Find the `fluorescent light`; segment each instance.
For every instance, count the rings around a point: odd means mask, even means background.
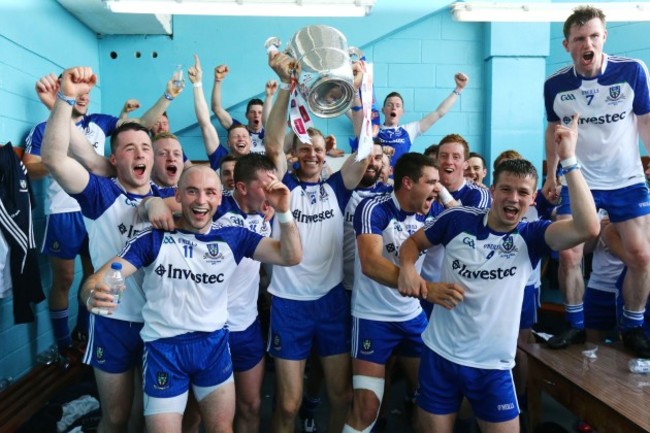
[[[153,14],[194,15],[254,16],[313,17],[361,17],[369,14],[376,0],[232,0],[103,0],[107,8],[113,12],[120,13]]]
[[[577,6],[585,6],[585,3],[568,3],[534,2],[525,3],[517,2],[504,2],[470,1],[452,3],[450,6],[454,19],[458,21],[483,22],[564,22]],[[625,22],[636,21],[650,21],[650,2],[598,2],[591,5],[600,9],[605,13],[607,22],[621,21]]]

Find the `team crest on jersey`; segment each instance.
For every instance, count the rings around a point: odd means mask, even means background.
[[[363,339],[362,344],[362,348],[361,353],[365,355],[370,355],[375,352],[372,345],[372,341],[369,339]]]
[[[58,241],[54,241],[51,246],[52,253],[53,252],[60,252],[61,248],[61,246],[59,242]]]
[[[223,260],[224,256],[220,251],[218,243],[208,243],[207,248],[208,252],[202,257],[209,263],[217,263]]]
[[[396,252],[396,248],[394,244],[395,243],[388,243],[386,246],[386,248],[387,252],[391,253],[395,253]]]
[[[155,388],[159,390],[169,389],[169,376],[167,372],[164,372],[160,371],[156,373],[156,384]]]
[[[622,85],[617,85],[609,87],[609,94],[606,100],[609,106],[610,105],[614,105],[614,106],[620,103],[624,100],[627,99],[622,95],[621,86]]]
[[[569,125],[572,121],[572,118],[569,116],[564,116],[562,119],[562,123],[565,125]]]
[[[27,188],[27,184],[26,180],[22,179],[19,182],[21,190],[25,190]]]

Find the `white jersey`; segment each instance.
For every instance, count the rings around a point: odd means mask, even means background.
[[[92,114],[83,117],[81,121],[76,124],[77,128],[82,131],[87,140],[91,143],[96,153],[104,157],[106,137],[110,135],[115,128],[118,120],[116,117],[102,114]],[[61,213],[76,212],[80,210],[79,204],[63,190],[61,186],[49,175],[45,179],[47,183],[44,212],[47,215]],[[25,152],[31,154],[40,156],[43,137],[46,125],[46,122],[42,122],[34,127],[30,132],[26,140],[26,145]]]
[[[394,153],[391,157],[391,165],[394,166],[398,159],[405,153],[409,152],[415,140],[421,133],[419,124],[420,124],[419,120],[395,127],[389,127],[382,124],[380,127],[376,137],[382,146],[389,146],[395,149]]]
[[[582,167],[582,172],[590,188],[596,190],[609,190],[622,188],[645,181],[639,150],[637,116],[650,112],[650,97],[647,68],[641,60],[603,55],[603,64],[600,74],[593,78],[586,78],[578,75],[573,66],[561,69],[545,81],[544,96],[548,121],[569,125],[573,113],[579,113],[579,134],[576,149],[576,156]]]
[[[241,227],[225,227],[217,229],[214,223],[207,234],[199,234],[178,230],[171,232],[149,229],[129,241],[120,255],[137,268],[144,271],[143,287],[146,298],[142,311],[144,326],[141,331],[143,341],[148,342],[192,332],[212,332],[225,327],[228,314],[227,307],[228,301],[227,286],[242,257],[252,257],[262,236]]]
[[[268,292],[277,297],[296,300],[315,300],[320,298],[343,281],[343,212],[352,192],[346,189],[340,172],[336,172],[325,181],[314,183],[301,182],[290,173],[285,174],[283,181],[291,192],[291,209],[299,231],[303,248],[303,257],[301,263],[290,267],[274,266]],[[280,232],[277,218],[273,225],[273,237],[278,239]]]
[[[260,262],[244,257],[240,262],[230,281],[228,288],[228,329],[237,332],[246,330],[255,320],[258,314],[257,306],[260,278]],[[232,195],[224,196],[215,216],[215,224],[216,228],[225,227],[243,227],[264,237],[271,237],[271,224],[265,221],[263,214],[256,213],[248,214],[243,212]]]
[[[150,226],[149,221],[140,219],[137,212],[137,206],[145,196],[137,195],[126,192],[116,179],[111,179],[100,177],[90,174],[88,185],[81,193],[71,195],[79,202],[88,234],[90,255],[94,268],[98,269],[115,256],[122,250],[128,239]],[[144,304],[144,296],[141,285],[141,275],[138,273],[126,279],[126,288],[123,294],[121,303],[109,317],[115,319],[136,322],[143,322],[141,309]],[[149,195],[159,195],[158,189],[152,185],[152,191]]]
[[[603,240],[599,238],[595,249],[592,256],[592,268],[587,287],[606,292],[617,293],[616,283],[624,268],[624,263],[618,258],[612,255]]]
[[[343,263],[343,271],[344,275],[343,284],[346,290],[352,290],[354,280],[355,264],[356,235],[354,227],[354,216],[358,205],[363,199],[392,191],[392,186],[378,182],[367,188],[358,188],[352,191],[352,195],[345,209],[344,230]]]
[[[464,300],[453,309],[434,308],[423,336],[424,343],[432,350],[449,361],[465,366],[487,369],[509,369],[513,367],[525,284],[534,268],[543,256],[550,251],[543,236],[550,221],[522,222],[510,233],[496,233],[487,226],[488,209],[457,207],[445,211],[434,221],[425,225],[425,233],[431,244],[444,244],[445,254],[442,271],[442,282],[457,283],[465,289]]]
[[[354,225],[357,236],[364,234],[378,235],[382,237],[382,256],[399,267],[399,248],[406,239],[424,225],[425,216],[414,213],[408,213],[402,210],[394,193],[388,193],[376,197],[363,200],[360,204],[354,219]],[[396,288],[391,288],[379,283],[363,274],[359,258],[358,249],[356,249],[355,262],[354,285],[352,293],[352,316],[364,319],[388,322],[399,322],[411,320],[419,315],[422,311],[419,300],[415,298],[402,296]],[[424,255],[421,255],[415,265],[419,273]]]
[[[532,286],[537,288],[541,288],[541,259],[535,267],[528,280],[525,286]],[[540,220],[539,212],[535,206],[529,206],[528,210],[522,219],[522,221],[528,222],[532,222]]]

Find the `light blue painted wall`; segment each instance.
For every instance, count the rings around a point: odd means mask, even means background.
[[[0,3],[0,119],[0,144],[10,141],[15,145],[21,145],[29,130],[36,124],[47,119],[48,113],[36,96],[33,85],[39,77],[51,72],[59,74],[64,66],[83,63],[99,67],[97,36],[52,0],[6,0]],[[0,377],[19,377],[28,371],[35,362],[36,355],[47,348],[53,341],[46,300],[36,307],[37,317],[34,324],[13,325],[12,300],[3,298],[0,302]],[[44,226],[43,207],[43,183],[39,180],[33,184],[37,199],[37,207],[34,212],[34,225],[37,239],[40,245]],[[46,296],[49,292],[50,277],[47,261],[41,260],[41,271]],[[91,110],[99,112],[101,105],[101,87],[93,90]],[[72,302],[71,311],[76,315],[76,301]]]

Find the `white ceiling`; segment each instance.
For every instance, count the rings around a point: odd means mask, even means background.
[[[62,6],[83,23],[98,34],[103,35],[134,35],[138,34],[159,35],[172,35],[172,22],[171,15],[157,14],[119,14],[110,12],[103,4],[102,0],[57,0]]]

